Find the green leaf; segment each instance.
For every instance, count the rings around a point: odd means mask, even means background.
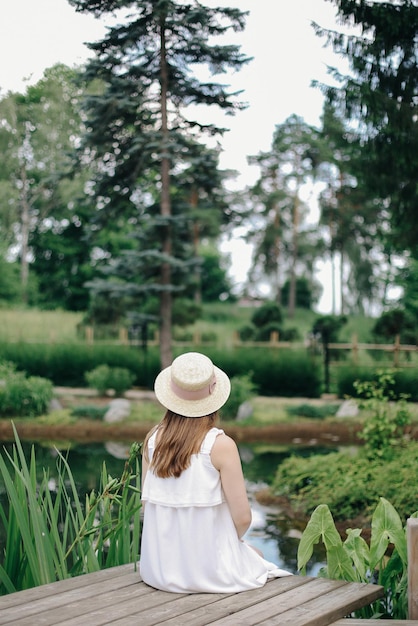
[[[321,504],[314,510],[302,536],[298,548],[298,570],[304,568],[312,555],[314,545],[318,543],[321,538],[328,552],[330,548],[342,545],[341,537],[335,527],[333,518],[327,505]]]
[[[367,576],[369,569],[368,567],[370,558],[370,550],[368,544],[360,535],[362,529],[347,529],[347,538],[344,543],[344,548],[346,552],[351,559],[355,569],[358,574],[358,579],[362,581],[367,581]]]
[[[328,577],[332,579],[339,579],[349,581],[359,581],[359,577],[353,565],[352,560],[345,550],[343,544],[339,545],[331,546],[327,549],[327,559]]]
[[[393,506],[384,498],[380,498],[380,501],[373,515],[372,522],[372,530],[370,546],[370,568],[373,569],[377,566],[384,556],[388,547],[389,542],[393,543],[403,563],[407,564],[407,555],[406,534],[399,515]]]

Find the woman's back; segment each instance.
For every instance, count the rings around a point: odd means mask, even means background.
[[[241,539],[251,524],[251,514],[237,446],[223,431],[214,427],[217,412],[229,397],[230,385],[228,377],[205,356],[198,353],[188,353],[178,357],[157,376],[154,387],[156,396],[167,411],[160,425],[146,437],[142,463],[144,518],[142,533],[140,569],[143,580],[154,588],[174,592],[238,592],[262,586],[270,576],[290,575],[265,559]]]
[[[159,478],[150,469],[144,481],[143,496],[146,511],[143,527],[140,570],[143,580],[148,584],[159,589],[174,592],[237,592],[261,586],[266,582],[268,574],[267,562],[260,558],[251,547],[239,540],[228,506],[223,497],[219,472],[212,464],[210,454],[216,438],[224,432],[213,427],[207,434],[202,444],[200,452],[192,457],[191,464],[178,478]],[[157,432],[150,438],[148,451],[151,462]]]

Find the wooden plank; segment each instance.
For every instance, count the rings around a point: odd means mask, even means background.
[[[369,604],[383,596],[384,592],[383,587],[376,585],[361,583],[349,583],[342,581],[334,581],[332,582],[344,582],[335,594],[336,589],[331,589],[326,593],[302,603],[287,611],[280,614],[280,626],[328,626],[340,618],[347,616],[353,611]],[[277,616],[263,621],[259,621],[259,626],[272,626],[277,624]]]
[[[294,576],[268,581],[263,587],[250,591],[231,594],[174,594],[156,590],[143,583],[132,564],[66,580],[3,597],[8,603],[13,595],[13,602],[3,609],[0,597],[0,624],[11,626],[101,626],[109,624],[113,626],[131,626],[135,624],[150,626],[161,624],[168,626],[246,625],[261,624],[301,626],[325,626],[383,595],[383,589],[378,586],[319,578]],[[348,626],[354,626],[351,619]]]
[[[240,615],[242,610],[265,602],[283,593],[293,593],[308,582],[308,579],[296,576],[291,576],[283,578],[277,578],[268,582],[262,587],[228,595],[220,594],[216,601],[203,605],[198,599],[184,611],[181,602],[177,606],[178,613],[171,613],[161,620],[153,614],[144,614],[143,610],[136,615],[141,622],[141,626],[151,626],[162,623],[166,626],[179,626],[179,616],[182,611],[181,626],[205,626],[231,614],[235,616],[235,624],[241,623]],[[129,620],[117,621],[115,626],[130,626]],[[207,594],[213,597],[214,594]],[[170,611],[175,607],[171,606]]]
[[[137,578],[129,580],[127,576],[117,578],[113,581],[109,580],[106,585],[98,583],[59,594],[53,595],[49,602],[48,598],[42,598],[39,602],[33,601],[29,604],[23,604],[18,607],[12,607],[7,612],[7,618],[3,616],[1,624],[17,623],[21,626],[34,626],[34,622],[38,626],[54,626],[62,621],[64,617],[81,617],[84,623],[89,622],[88,614],[97,607],[106,612],[110,611],[116,603],[122,603],[131,599],[134,592],[137,600],[143,595],[149,594],[149,589],[143,584],[139,583]],[[127,583],[121,586],[118,584],[122,579]],[[131,573],[130,577],[136,576]]]
[[[274,596],[263,602],[259,603],[255,603],[250,607],[243,610],[238,608],[237,612],[212,622],[218,626],[234,626],[238,623],[242,626],[251,626],[255,624],[263,623],[263,621],[273,619],[273,623],[277,624],[279,619],[282,625],[282,615],[308,601],[320,597],[330,591],[334,592],[344,585],[344,581],[338,581],[322,578],[308,578],[303,586],[297,589],[296,594],[294,589],[290,589]]]
[[[66,615],[66,619],[59,622],[59,626],[101,626],[105,624],[115,624],[119,618],[127,619],[128,624],[136,624],[143,611],[150,609],[152,610],[166,603],[171,605],[176,599],[189,595],[187,594],[177,594],[160,591],[147,586],[143,583],[140,583],[133,587],[128,600],[120,602],[117,594],[114,598],[112,606],[91,608],[88,603],[83,603],[83,613],[77,616],[71,617]],[[56,626],[52,623],[47,626]],[[142,626],[142,619],[139,620]]]
[[[67,579],[50,583],[32,588],[27,590],[20,591],[0,597],[0,610],[16,605],[45,597],[50,597],[51,593],[57,593],[86,586],[94,582],[103,582],[110,579],[113,580],[117,577],[136,571],[134,563],[125,565],[109,568]],[[140,580],[139,570],[137,573],[138,580]]]
[[[407,539],[408,561],[407,575],[408,579],[408,615],[409,619],[416,620],[418,619],[418,518],[407,518]]]

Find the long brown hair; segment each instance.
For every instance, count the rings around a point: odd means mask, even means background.
[[[191,460],[191,456],[199,451],[202,442],[207,432],[214,426],[217,416],[217,411],[207,416],[195,418],[185,417],[167,410],[165,416],[158,427],[159,434],[150,466],[155,474],[160,478],[179,477],[183,471],[189,467]],[[147,446],[149,435],[144,442],[144,453],[148,454]]]

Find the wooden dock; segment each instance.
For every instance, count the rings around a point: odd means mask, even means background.
[[[342,626],[354,626],[359,622],[340,620],[355,610],[363,607],[383,596],[383,587],[376,585],[294,575],[269,581],[259,589],[233,594],[177,594],[158,591],[143,583],[134,565],[129,564],[49,584],[0,597],[0,625],[16,626],[98,626],[111,624],[115,626],[151,625],[178,626],[237,626],[271,625],[280,626],[327,626],[331,624]],[[390,621],[391,626],[409,623]]]

